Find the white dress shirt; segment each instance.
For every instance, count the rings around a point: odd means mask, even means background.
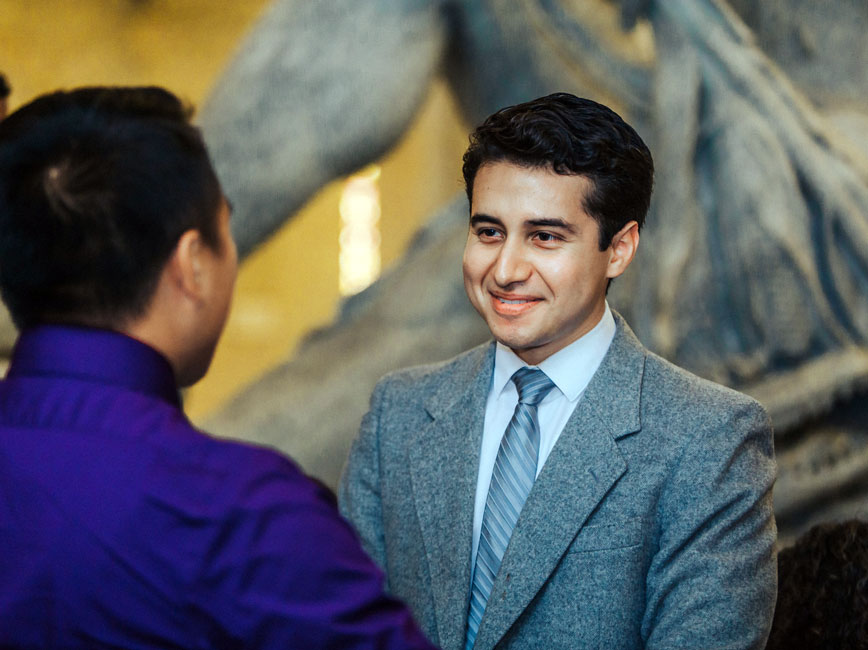
[[[605,356],[614,337],[616,325],[607,303],[604,314],[594,328],[576,341],[542,361],[538,366],[556,385],[538,405],[537,410],[540,429],[540,444],[536,475],[537,477],[585,389]],[[518,402],[518,392],[511,378],[517,370],[528,365],[507,347],[497,342],[493,376],[487,400],[477,482],[473,523],[472,562],[474,567],[481,530],[482,520],[498,448]]]

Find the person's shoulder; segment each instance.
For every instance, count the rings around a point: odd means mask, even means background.
[[[645,369],[642,385],[643,395],[648,399],[655,399],[668,404],[673,408],[680,408],[683,413],[717,413],[754,412],[765,417],[765,408],[753,398],[732,388],[698,376],[652,352],[648,351],[645,358]]]
[[[445,382],[449,382],[461,377],[470,377],[483,370],[486,363],[491,361],[491,356],[493,352],[493,343],[489,341],[461,353],[449,359],[433,363],[409,367],[394,371],[384,376],[377,386],[386,387],[393,390],[410,390],[415,391],[436,390]]]
[[[773,467],[773,424],[767,411],[757,400],[741,392],[698,376],[651,352],[646,352],[640,402],[641,429],[648,434],[645,439],[656,448],[656,453],[675,459],[689,459],[674,466],[689,472],[697,463],[721,461],[748,452],[760,464],[753,466],[757,477]]]
[[[181,483],[186,484],[191,503],[197,499],[193,495],[214,502],[221,500],[227,507],[237,500],[239,494],[249,492],[252,486],[283,486],[279,489],[285,493],[310,492],[310,480],[291,458],[267,446],[239,439],[221,437],[202,430],[186,420],[182,423],[176,422],[171,432],[171,437],[163,436],[151,462],[153,476],[163,478],[163,483],[177,485]]]
[[[193,512],[210,521],[216,530],[255,523],[268,513],[269,517],[281,516],[287,521],[305,521],[325,515],[329,517],[336,513],[336,498],[332,490],[319,481],[306,474],[293,459],[274,449],[244,440],[221,438],[199,431],[200,441],[190,458],[183,461],[184,467],[179,469],[179,479],[186,487],[184,496],[167,495],[167,500],[180,500],[179,512]]]
[[[620,329],[621,348],[630,350],[632,355],[638,354],[643,358],[641,383],[642,399],[646,407],[660,405],[668,411],[688,414],[706,412],[754,411],[764,415],[766,410],[760,403],[750,396],[711,380],[703,378],[651,351],[642,344],[620,314],[615,313],[615,317]]]
[[[238,439],[220,437],[201,430],[196,429],[204,457],[219,465],[229,465],[236,469],[239,474],[268,474],[289,477],[294,479],[305,475],[291,458],[266,445]]]

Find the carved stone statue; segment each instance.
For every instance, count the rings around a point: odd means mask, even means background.
[[[435,74],[446,77],[469,123],[475,124],[495,109],[561,89],[611,104],[634,124],[652,148],[658,172],[654,203],[633,269],[613,285],[609,301],[624,314],[644,343],[680,365],[754,395],[768,406],[775,423],[780,475],[775,495],[779,526],[785,541],[819,519],[868,514],[868,321],[868,43],[868,7],[863,0],[840,0],[832,7],[805,0],[622,0],[336,0],[329,2],[278,0],[249,36],[206,106],[202,121],[219,172],[235,205],[235,231],[242,254],[263,241],[321,185],[384,154],[406,129]],[[459,197],[430,220],[400,264],[369,289],[346,302],[336,323],[308,339],[295,356],[235,399],[207,425],[211,430],[272,444],[296,457],[307,470],[334,485],[376,378],[395,367],[446,358],[486,338],[487,331],[466,300],[459,275],[467,218],[466,200]]]

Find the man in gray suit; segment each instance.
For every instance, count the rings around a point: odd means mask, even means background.
[[[463,168],[470,205],[470,225],[463,266],[467,294],[496,340],[439,364],[396,372],[378,383],[341,482],[342,511],[355,524],[368,551],[386,571],[390,590],[409,603],[427,635],[445,648],[762,648],[769,630],[776,592],[775,533],[771,495],[775,472],[771,427],[764,409],[751,398],[695,377],[647,351],[605,300],[608,283],[626,270],[637,251],[640,229],[649,205],[654,171],[650,153],[636,132],[607,107],[562,93],[498,111],[473,133]]]

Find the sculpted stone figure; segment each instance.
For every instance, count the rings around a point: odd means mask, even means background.
[[[651,146],[658,167],[656,195],[635,268],[613,284],[610,299],[646,345],[680,365],[754,395],[768,407],[775,423],[780,475],[774,499],[782,537],[793,536],[817,520],[858,513],[868,493],[868,143],[868,9],[862,0],[842,0],[822,10],[809,0],[661,0],[610,2],[603,0],[485,0],[344,0],[325,3],[277,0],[250,35],[209,100],[202,122],[218,171],[235,206],[235,233],[242,255],[264,240],[321,185],[384,154],[404,132],[436,74],[444,76],[471,125],[497,108],[561,89],[618,107]],[[429,221],[399,266],[362,294],[347,301],[335,325],[310,337],[297,355],[240,395],[209,423],[210,429],[230,435],[255,435],[299,458],[309,471],[334,485],[376,378],[395,367],[445,358],[486,339],[487,331],[466,300],[458,275],[441,272],[458,266],[467,225],[466,199],[459,197]]]

